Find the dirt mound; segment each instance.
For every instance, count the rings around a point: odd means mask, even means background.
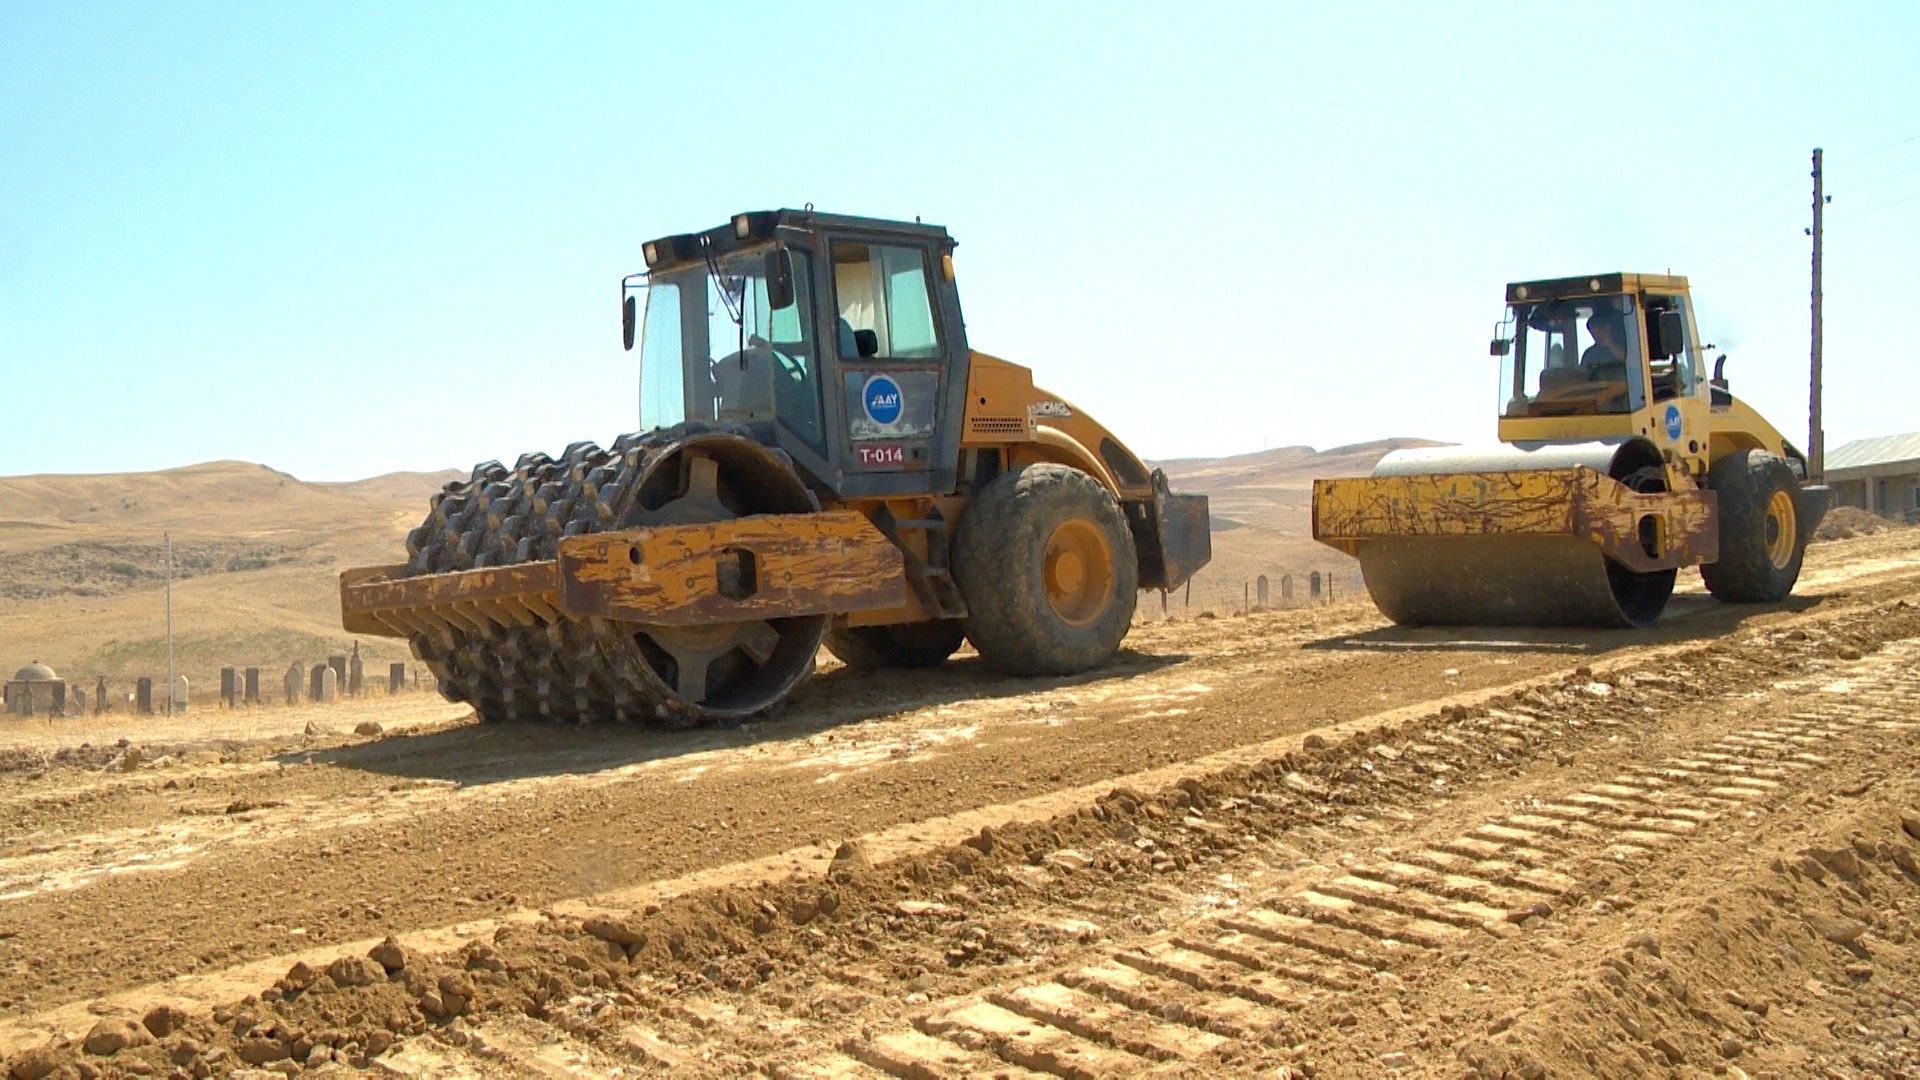
[[[1860,508],[1848,506],[1840,506],[1830,511],[1815,531],[1813,540],[1820,541],[1847,539],[1857,536],[1871,535],[1893,529],[1906,527],[1899,523]]]

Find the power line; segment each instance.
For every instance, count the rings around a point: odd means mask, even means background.
[[[1875,150],[1864,153],[1837,163],[1837,165],[1846,165],[1881,153],[1920,139],[1920,136],[1910,136],[1881,147]]]
[[[1912,174],[1920,171],[1920,165],[1905,170],[1841,189],[1833,194],[1840,194],[1875,185],[1885,181]]]
[[[1870,214],[1898,205],[1920,199],[1920,192],[1836,219],[1836,222],[1850,220]]]
[[[1738,242],[1701,261],[1699,265],[1704,266],[1733,253],[1746,245],[1785,224],[1800,218],[1805,211],[1797,208],[1789,214],[1757,230]]]
[[[1661,259],[1655,261],[1655,265],[1665,265],[1670,264],[1672,257],[1730,225],[1763,206],[1781,194],[1801,183],[1800,178],[1795,178],[1735,215],[1726,219],[1678,247]]]
[[[1797,238],[1790,235],[1759,251],[1745,259],[1701,282],[1701,287],[1721,279],[1776,249]]]

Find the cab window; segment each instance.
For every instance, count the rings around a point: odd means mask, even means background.
[[[1511,317],[1517,330],[1511,348],[1502,360],[1502,417],[1525,418],[1632,413],[1645,401],[1640,369],[1641,339],[1635,321],[1637,306],[1631,296],[1604,296],[1512,304]]]
[[[839,355],[844,359],[937,360],[940,355],[939,334],[932,306],[926,255],[922,249],[838,241],[831,246],[837,307],[836,336]]]
[[[1655,354],[1648,357],[1653,400],[1660,401],[1692,395],[1697,380],[1693,359],[1695,339],[1688,306],[1679,296],[1648,295],[1644,301],[1645,325],[1648,342],[1661,342],[1663,346],[1674,350],[1674,356],[1664,359]],[[1659,329],[1663,315],[1669,312],[1676,313],[1684,332],[1679,342],[1662,342]]]

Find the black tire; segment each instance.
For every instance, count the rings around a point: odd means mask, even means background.
[[[1727,603],[1771,603],[1789,596],[1800,572],[1805,549],[1805,532],[1798,524],[1798,479],[1787,462],[1769,452],[1749,449],[1728,454],[1712,465],[1707,486],[1718,495],[1719,559],[1700,568],[1706,585],[1713,597]]]
[[[925,668],[941,664],[958,649],[964,640],[965,631],[959,619],[943,619],[916,623],[861,627],[831,627],[825,637],[825,646],[849,668],[861,671],[874,671],[892,668]]]
[[[1002,475],[980,491],[959,521],[952,553],[952,572],[969,611],[964,623],[966,636],[989,664],[1012,675],[1061,676],[1081,673],[1109,660],[1129,630],[1137,599],[1138,566],[1131,532],[1115,499],[1098,481],[1079,469],[1041,463]]]

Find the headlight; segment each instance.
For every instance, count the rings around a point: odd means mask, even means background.
[[[643,254],[646,264],[650,267],[655,265],[658,261],[658,250],[655,242],[648,242],[643,245]]]
[[[748,238],[751,232],[751,221],[748,214],[742,213],[734,216],[732,220],[735,233],[737,239],[744,240]]]

